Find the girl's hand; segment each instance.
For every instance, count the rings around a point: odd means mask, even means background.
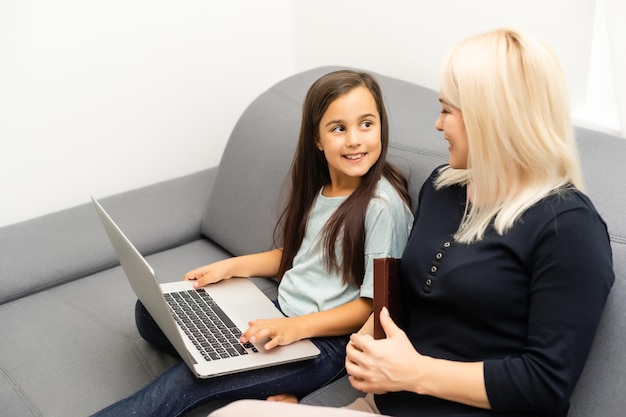
[[[425,358],[416,351],[404,332],[394,324],[386,308],[382,309],[380,316],[382,326],[387,336],[387,339],[375,340],[369,335],[352,335],[346,349],[346,370],[353,388],[369,393],[382,394],[388,392],[406,390],[414,392],[420,368],[420,362]]]
[[[226,279],[231,278],[232,277],[231,270],[231,265],[234,258],[230,258],[200,267],[188,272],[184,276],[184,280],[195,280],[194,287],[197,288]]]
[[[254,343],[268,336],[271,340],[264,344],[264,348],[268,350],[277,346],[288,345],[302,339],[301,332],[302,327],[299,323],[298,317],[286,317],[282,318],[255,320],[248,323],[250,327],[244,332],[240,339],[241,343],[245,343],[249,341]]]

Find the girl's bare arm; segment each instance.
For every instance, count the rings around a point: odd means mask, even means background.
[[[184,274],[184,280],[196,280],[194,286],[198,287],[217,282],[223,279],[228,279],[232,277],[276,277],[282,256],[282,249],[275,249],[270,251],[254,254],[230,258],[197,268]]]

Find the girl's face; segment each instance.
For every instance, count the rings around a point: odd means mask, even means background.
[[[366,174],[379,158],[382,150],[381,135],[381,123],[375,100],[367,88],[360,86],[339,97],[331,103],[321,118],[317,143],[318,148],[323,151],[328,164],[331,184],[324,189],[324,195],[348,195],[358,187],[361,181],[361,177]]]
[[[446,101],[444,97],[440,95],[439,100],[443,107],[435,124],[435,128],[444,133],[444,139],[448,141],[449,145],[449,164],[452,168],[459,169],[466,169],[467,165],[469,148],[467,134],[462,113],[460,109],[453,106]]]

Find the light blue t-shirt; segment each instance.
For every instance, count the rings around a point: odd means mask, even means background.
[[[330,273],[326,268],[326,263],[323,258],[324,251],[321,233],[324,226],[335,211],[348,197],[326,197],[319,193],[312,207],[302,243],[293,261],[293,267],[284,274],[278,289],[278,300],[281,308],[286,315],[292,317],[326,310],[337,307],[362,297],[373,298],[373,259],[381,257],[401,257],[409,236],[413,221],[412,213],[387,179],[382,178],[377,185],[374,195],[368,206],[365,221],[365,274],[361,288],[343,285],[341,273]],[[342,261],[341,250],[337,248],[337,258],[340,265]]]

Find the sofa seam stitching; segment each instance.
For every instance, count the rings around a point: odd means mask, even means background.
[[[626,244],[626,237],[620,236],[615,234],[609,233],[609,237],[611,242],[621,244]]]
[[[9,383],[12,388],[17,392],[19,396],[24,402],[31,411],[34,416],[41,416],[43,415],[30,398],[21,388],[8,373],[4,367],[0,367],[0,374],[2,374]]]
[[[139,347],[136,341],[143,341],[144,339],[140,337],[137,337],[130,342],[132,348],[135,352],[139,358],[142,364],[153,380],[159,375],[154,368],[150,363],[150,362]]]

